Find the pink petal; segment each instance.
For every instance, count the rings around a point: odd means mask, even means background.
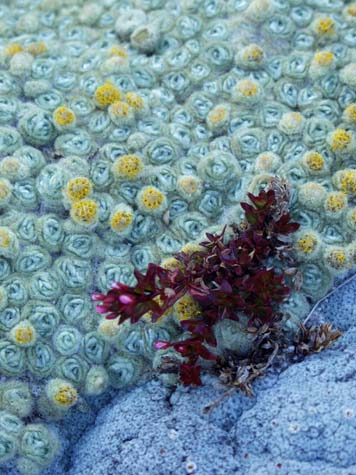
[[[154,345],[155,349],[159,350],[161,349],[165,349],[171,346],[172,345],[168,342],[158,341],[154,343]]]
[[[119,301],[124,304],[130,304],[134,302],[134,298],[128,295],[127,295],[123,294],[125,295],[120,295],[119,297]]]

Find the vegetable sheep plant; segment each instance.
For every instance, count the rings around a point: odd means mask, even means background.
[[[144,275],[135,269],[136,285],[132,287],[119,282],[113,283],[112,289],[106,294],[93,293],[92,299],[101,303],[95,307],[99,313],[107,314],[108,319],[118,319],[118,325],[128,320],[132,323],[136,323],[144,316],[150,315],[152,322],[156,322],[180,299],[187,295],[199,305],[200,311],[195,312],[180,321],[182,334],[176,342],[157,341],[155,345],[156,349],[172,348],[182,356],[179,369],[180,381],[185,385],[201,385],[201,360],[214,360],[218,358],[214,348],[217,344],[213,329],[215,324],[224,319],[239,320],[239,314],[248,317],[247,327],[268,324],[281,320],[282,316],[279,307],[291,291],[285,281],[281,263],[284,259],[288,260],[289,240],[287,236],[299,229],[299,224],[292,222],[288,211],[289,195],[287,185],[275,179],[269,190],[261,191],[258,196],[248,193],[249,202],[240,203],[246,216],[239,226],[233,225],[228,231],[226,226],[220,234],[206,234],[206,241],[200,243],[195,252],[187,253],[182,251],[175,255],[177,266],[170,269],[151,263]]]

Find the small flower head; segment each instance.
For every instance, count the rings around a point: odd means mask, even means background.
[[[176,184],[177,190],[184,198],[190,201],[199,196],[202,190],[202,183],[199,177],[192,175],[181,175],[178,179]]]
[[[46,393],[49,400],[57,407],[61,409],[68,409],[74,405],[75,405],[78,399],[78,392],[70,382],[60,379],[55,378],[49,381],[46,388]]]
[[[4,206],[10,201],[12,193],[12,186],[10,182],[6,179],[4,178],[0,178],[0,208]]]
[[[352,103],[348,105],[344,111],[343,115],[343,119],[349,123],[356,124],[356,103]]]
[[[333,63],[334,59],[334,55],[332,52],[328,51],[319,51],[314,55],[313,62],[314,64],[319,67],[326,68],[330,66]]]
[[[142,173],[144,166],[143,161],[139,155],[133,154],[129,154],[127,155],[123,155],[118,158],[114,163],[112,167],[112,171],[115,177],[121,179],[130,180],[134,180],[140,177]]]
[[[115,319],[108,319],[104,318],[99,324],[98,328],[98,332],[104,339],[109,340],[110,340],[117,336],[119,332],[119,325],[117,320]]]
[[[307,169],[309,173],[314,174],[319,174],[319,173],[324,171],[325,169],[325,161],[321,154],[319,152],[313,151],[309,151],[304,154],[302,158],[302,162],[303,166]]]
[[[238,81],[232,92],[232,100],[238,103],[247,104],[252,104],[256,102],[261,99],[263,91],[261,87],[256,81],[249,79],[243,79]]]
[[[28,321],[23,320],[11,329],[10,333],[10,337],[15,344],[22,347],[27,347],[31,346],[35,343],[37,336],[36,331],[32,324]]]
[[[350,267],[349,262],[347,251],[345,248],[334,246],[329,246],[324,253],[324,259],[326,264],[331,270],[338,271],[342,271],[347,269]]]
[[[329,216],[335,215],[339,216],[340,212],[344,211],[347,207],[347,197],[346,193],[342,192],[330,192],[328,194],[324,204],[326,212],[327,212]]]
[[[245,62],[259,64],[263,61],[264,57],[264,52],[262,48],[256,44],[250,44],[243,49],[242,57]]]
[[[103,85],[98,87],[95,92],[94,97],[97,104],[102,107],[105,107],[110,105],[121,99],[121,92],[111,83],[107,82],[107,83]]]
[[[140,210],[147,213],[160,214],[167,208],[167,201],[165,196],[163,192],[162,192],[157,188],[153,186],[147,186],[140,190],[137,196],[137,204]]]
[[[126,234],[131,230],[132,226],[133,218],[134,214],[133,209],[129,206],[125,204],[119,204],[114,210],[110,217],[110,226],[112,230],[116,233],[121,235]]]
[[[28,164],[23,160],[18,157],[12,156],[8,156],[3,158],[0,162],[0,177],[15,181],[26,177],[29,175],[30,171]]]
[[[84,225],[91,225],[97,221],[98,209],[98,203],[91,199],[83,199],[73,203],[70,213],[71,217],[76,223]]]
[[[75,113],[70,109],[63,105],[63,106],[58,107],[53,113],[53,119],[55,124],[61,127],[66,127],[64,126],[70,125],[74,123],[76,119]]]
[[[18,43],[10,43],[5,47],[4,51],[7,56],[13,56],[18,53],[24,51],[24,49],[22,45]]]
[[[175,314],[178,321],[191,320],[195,318],[202,313],[198,303],[188,294],[186,294],[180,298],[174,306]]]
[[[164,268],[164,269],[172,271],[174,270],[182,267],[181,264],[176,258],[172,257],[170,257],[163,259],[160,265]]]
[[[296,251],[297,255],[303,259],[315,257],[320,249],[321,241],[320,236],[313,230],[308,230],[300,233],[297,237],[294,247]]]
[[[207,118],[207,124],[210,129],[215,129],[222,126],[226,124],[229,119],[230,113],[230,109],[227,105],[223,104],[218,104],[220,105],[217,105],[208,113]]]
[[[133,109],[125,102],[118,100],[111,104],[108,110],[110,118],[114,123],[118,125],[131,123],[134,119]]]
[[[263,152],[257,156],[255,164],[255,171],[258,173],[266,173],[271,172],[276,170],[281,163],[281,159],[279,156],[272,152]]]
[[[322,206],[327,193],[324,187],[320,184],[316,182],[307,182],[299,187],[298,192],[298,199],[301,205],[309,209],[316,209]]]
[[[45,53],[46,51],[47,53],[47,45],[42,41],[38,42],[30,43],[30,44],[26,46],[26,51],[34,56],[37,56]]]
[[[320,38],[325,39],[329,39],[334,37],[335,35],[335,24],[334,20],[330,17],[325,16],[317,19],[314,21],[313,26],[314,33]]]
[[[304,123],[303,116],[298,112],[286,112],[282,117],[278,125],[279,129],[287,135],[292,135],[300,133],[302,131]]]
[[[130,107],[135,110],[140,110],[144,109],[145,105],[143,98],[138,94],[135,92],[127,92],[125,97],[126,99],[127,105],[128,103]]]
[[[112,56],[118,56],[122,58],[127,58],[128,56],[128,54],[126,50],[122,47],[118,45],[114,45],[110,47],[109,54]]]
[[[67,198],[71,201],[78,201],[88,197],[92,191],[92,183],[87,177],[81,176],[69,180],[66,186],[65,190],[65,194]]]
[[[5,227],[0,227],[0,256],[12,258],[16,256],[19,247],[18,240],[15,234],[9,228],[4,226]]]
[[[352,132],[341,128],[338,128],[329,134],[328,138],[328,142],[331,149],[334,153],[339,154],[350,152],[353,148],[354,144],[354,140]]]
[[[200,244],[193,242],[188,242],[181,248],[181,252],[182,252],[189,255],[193,254],[195,252],[199,252],[204,250],[204,249]]]
[[[337,172],[334,176],[334,181],[338,189],[344,192],[352,195],[356,195],[356,169],[345,169]]]

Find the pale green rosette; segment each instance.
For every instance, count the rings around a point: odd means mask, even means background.
[[[308,147],[313,148],[324,145],[326,141],[326,139],[330,132],[334,130],[334,125],[330,120],[317,117],[313,117],[306,121],[305,128],[304,126],[303,140]]]
[[[232,181],[235,181],[237,177],[241,175],[241,168],[236,158],[231,153],[218,150],[213,150],[206,155],[198,164],[198,174],[201,179],[211,187],[214,189],[225,190],[228,188]]]
[[[227,319],[219,321],[214,327],[214,333],[217,340],[218,350],[222,352],[225,350],[229,350],[241,356],[245,356],[252,350],[254,335],[247,331],[248,324],[247,323],[248,318],[240,316],[238,321]]]
[[[35,180],[31,178],[23,180],[16,181],[12,189],[12,193],[14,200],[14,204],[20,208],[31,209],[37,208],[38,204],[38,197],[35,184]]]
[[[9,434],[7,431],[0,429],[0,463],[3,463],[13,458],[16,454],[18,447],[18,442],[16,436],[13,434]]]
[[[59,300],[58,305],[59,309],[62,313],[65,320],[68,324],[78,326],[84,322],[88,315],[96,313],[93,306],[87,294],[77,294],[65,293]]]
[[[136,280],[133,274],[134,268],[131,264],[115,264],[109,263],[104,261],[99,267],[96,279],[99,288],[102,292],[106,292],[111,289],[112,283],[116,282],[120,282],[124,284],[132,286],[135,284]]]
[[[21,375],[24,371],[26,362],[25,357],[24,350],[19,347],[8,340],[2,339],[0,342],[0,374],[3,374],[7,376],[16,376]]]
[[[88,262],[84,260],[76,259],[69,257],[59,257],[55,262],[54,267],[58,275],[62,279],[64,286],[68,289],[79,290],[83,290],[87,288],[91,284],[90,279],[90,266]]]
[[[64,102],[63,95],[58,92],[59,91],[51,90],[38,95],[34,100],[34,103],[42,109],[47,110],[45,111],[53,112],[56,108],[60,107],[63,103]]]
[[[310,62],[310,58],[309,54],[304,53],[293,53],[287,56],[285,60],[284,67],[284,71],[285,75],[293,79],[304,79],[307,75]]]
[[[80,384],[84,381],[87,374],[89,370],[89,366],[83,357],[76,355],[68,357],[62,357],[57,359],[55,367],[55,373],[57,377],[65,379],[71,382],[76,385]]]
[[[18,417],[23,418],[29,416],[32,410],[33,406],[33,399],[29,387],[28,383],[23,382],[15,380],[11,380],[2,384],[0,392],[0,407],[5,409],[12,414]]]
[[[96,189],[101,190],[108,189],[112,183],[113,179],[111,172],[112,163],[108,160],[101,159],[101,160],[94,159],[91,164],[90,173],[90,177]]]
[[[103,78],[98,75],[94,72],[88,72],[88,73],[81,76],[79,84],[80,89],[82,92],[90,97],[93,97],[96,89],[104,82]]]
[[[205,121],[208,114],[214,105],[210,95],[198,92],[196,92],[191,95],[187,101],[187,106],[188,110],[193,116],[196,120]]]
[[[174,220],[173,224],[173,228],[178,234],[183,236],[186,240],[194,240],[198,238],[203,231],[208,225],[208,221],[206,217],[199,213],[195,212],[189,212],[180,215]]]
[[[300,272],[301,270],[303,280],[301,289],[303,293],[311,297],[315,302],[326,295],[326,294],[331,288],[333,284],[333,277],[329,271],[321,264],[308,263],[299,267]]]
[[[11,305],[20,306],[24,305],[28,299],[28,286],[25,278],[20,276],[16,274],[12,274],[9,278],[4,281],[3,286],[7,294],[8,303]]]
[[[69,107],[75,114],[78,118],[86,118],[95,110],[95,106],[94,102],[90,99],[82,95],[83,96],[73,98],[73,99],[69,101]]]
[[[59,353],[64,356],[70,356],[78,352],[80,348],[82,340],[82,335],[77,328],[72,326],[66,325],[60,325],[53,336],[53,346],[55,350]]]
[[[7,72],[3,70],[0,73],[0,94],[8,95],[8,94],[12,92],[16,94],[17,93],[19,92],[19,86],[18,81],[14,79],[14,77]]]
[[[112,196],[108,193],[97,193],[93,195],[93,199],[98,203],[98,217],[99,221],[103,224],[104,228],[106,229],[108,225],[108,221],[110,217],[110,215],[114,207],[114,200]]]
[[[55,61],[49,58],[45,58],[41,57],[43,58],[37,58],[33,61],[32,66],[32,77],[35,79],[47,79],[52,78],[55,72]]]
[[[339,123],[339,119],[340,115],[339,107],[336,101],[330,100],[323,100],[309,109],[305,110],[305,114],[310,116],[317,117],[322,119],[326,119],[332,122],[336,125]]]
[[[167,231],[162,233],[157,237],[156,242],[157,247],[163,254],[167,255],[171,255],[175,253],[179,252],[184,243],[182,239],[174,234],[174,232]]]
[[[50,345],[44,342],[39,341],[34,345],[26,350],[27,362],[27,366],[29,371],[34,375],[40,378],[49,376],[57,365],[57,357]]]
[[[13,435],[17,437],[23,428],[24,424],[20,418],[6,411],[0,411],[0,433],[4,433]],[[1,454],[0,456],[0,461],[1,459]]]
[[[211,190],[207,189],[202,195],[200,199],[197,204],[198,206],[197,210],[209,218],[215,218],[220,214],[223,207],[224,201],[224,197],[222,193],[215,190]],[[231,187],[227,185],[227,190]]]
[[[168,204],[168,208],[169,216],[170,220],[173,220],[178,216],[188,211],[189,206],[187,202],[185,200],[178,196],[172,196],[169,201]]]
[[[156,167],[152,167],[148,172],[148,179],[151,184],[156,187],[161,191],[168,192],[174,190],[176,186],[177,179],[177,175],[175,171],[172,167],[166,166],[158,166]]]
[[[144,150],[144,155],[148,157],[149,160],[152,165],[166,165],[177,161],[178,157],[178,151],[176,146],[173,141],[166,138],[160,138],[155,140],[154,140],[147,145]]]
[[[238,158],[242,156],[245,158],[249,157],[253,157],[265,151],[266,147],[266,138],[264,133],[262,129],[254,128],[243,128],[245,129],[240,129],[234,132],[231,139],[231,147],[233,152]]]
[[[16,97],[3,95],[0,95],[0,124],[5,124],[13,123],[16,118],[17,110],[18,112],[19,103]]]
[[[118,389],[124,388],[133,384],[138,380],[142,373],[144,365],[143,360],[139,358],[133,358],[131,355],[130,357],[117,354],[111,357],[106,367],[109,377],[109,381],[111,386]]]
[[[132,248],[131,255],[131,261],[134,267],[135,268],[142,272],[146,270],[150,262],[151,263],[157,263],[160,261],[159,254],[159,249],[153,244],[141,244],[143,245],[138,245]]]
[[[58,136],[54,144],[55,150],[65,156],[72,155],[76,155],[82,157],[88,157],[96,151],[96,147],[94,142],[86,131],[78,128],[79,129],[75,129],[69,133]]]
[[[118,242],[113,245],[107,245],[104,247],[100,241],[99,247],[96,250],[96,255],[104,259],[108,259],[108,261],[115,263],[126,262],[130,259],[131,245],[127,242]]]
[[[34,464],[33,468],[41,469],[49,465],[53,460],[60,448],[60,443],[57,435],[43,424],[28,424],[24,429],[20,440],[19,451],[20,455]]]
[[[203,57],[211,69],[216,72],[220,73],[224,71],[228,70],[232,63],[233,59],[233,53],[231,47],[227,43],[221,42],[216,41],[206,45],[203,53]]]
[[[42,271],[35,274],[30,278],[29,288],[29,292],[32,299],[36,299],[48,301],[51,301],[59,297],[62,291],[62,283],[59,276],[59,273],[54,270],[50,270],[46,271]]]
[[[299,223],[302,228],[308,228],[312,229],[316,231],[320,231],[324,223],[323,216],[320,215],[320,213],[310,210],[306,210],[304,206],[298,207],[293,211],[292,216],[293,220]]]
[[[277,83],[275,87],[275,91],[276,95],[281,102],[291,108],[295,108],[297,106],[298,94],[299,90],[293,82],[283,79]]]
[[[89,176],[89,163],[87,159],[73,155],[74,156],[69,156],[62,158],[58,164],[59,167],[62,168],[69,174],[68,177],[79,176]]]
[[[339,78],[338,72],[332,72],[317,81],[317,83],[323,94],[323,98],[333,99],[337,99],[340,94],[341,84]]]
[[[21,316],[20,311],[18,307],[6,307],[6,308],[0,311],[0,331],[8,332],[6,331],[8,331],[18,323],[20,322],[21,318]]]
[[[73,234],[67,235],[64,239],[63,243],[62,252],[69,255],[85,259],[90,259],[97,251],[96,245],[97,241],[95,234],[80,233],[78,234]]]
[[[96,364],[102,364],[106,362],[109,355],[109,346],[100,335],[97,331],[93,331],[86,334],[83,339],[82,353],[85,358],[91,363]]]
[[[48,251],[53,252],[57,252],[61,249],[64,238],[64,231],[62,226],[62,222],[56,215],[52,214],[47,214],[38,219],[37,226],[37,233],[38,239],[41,245],[45,247]]]
[[[288,107],[278,102],[270,101],[266,101],[261,104],[261,109],[259,113],[260,126],[268,128],[277,126],[283,114],[289,111]]]
[[[28,110],[21,118],[19,121],[18,126],[21,133],[27,142],[33,145],[45,145],[49,143],[54,139],[56,132],[52,120],[51,115],[47,112],[39,108],[33,107]]]
[[[77,79],[78,81],[77,75],[73,72],[71,71],[61,70],[56,73],[56,74],[53,79],[53,83],[56,88],[64,92],[68,92],[72,90],[77,84]]]
[[[61,319],[61,315],[57,309],[53,304],[47,302],[36,300],[30,300],[24,307],[21,314],[22,318],[29,320],[35,329],[37,334],[42,337],[47,338],[53,334],[55,330],[58,326]]]
[[[319,88],[312,85],[309,85],[304,88],[300,89],[299,93],[298,94],[298,107],[302,110],[306,108],[310,107],[316,104],[322,99],[322,95],[320,90]]]
[[[120,201],[124,200],[131,205],[135,203],[136,196],[141,188],[142,186],[140,183],[132,181],[127,181],[125,182],[120,182],[120,184],[114,184],[110,189],[110,194],[115,198],[120,199]]]
[[[19,255],[15,261],[15,270],[20,273],[28,275],[34,272],[42,270],[51,266],[51,257],[49,253],[44,249],[38,246],[27,246]]]
[[[22,146],[22,138],[19,132],[13,127],[0,127],[0,156],[5,156],[15,152],[15,150]]]
[[[41,94],[42,94],[49,91],[52,87],[49,81],[45,79],[40,79],[38,80],[28,80],[24,83],[23,88],[25,97],[31,98],[35,98]]]
[[[36,180],[37,189],[44,203],[49,206],[58,209],[62,208],[62,202],[63,196],[62,192],[69,178],[68,173],[61,166],[51,164],[44,167],[41,171]]]
[[[125,155],[129,152],[128,151],[126,146],[118,143],[107,143],[102,147],[100,148],[99,152],[101,159],[106,160],[110,160],[111,162],[115,162],[117,158],[122,157],[120,156]]]
[[[140,356],[144,356],[144,349],[143,326],[141,323],[137,325],[133,325],[127,321],[120,325],[119,326],[119,331],[116,337],[116,348],[122,353],[127,355]]]
[[[325,223],[322,227],[320,232],[322,236],[324,243],[330,245],[341,245],[347,242],[346,234],[344,230],[339,223],[334,224],[330,223]]]
[[[203,59],[197,59],[191,63],[188,68],[188,77],[192,84],[195,85],[199,84],[203,81],[208,78],[211,73],[211,69],[206,63]]]
[[[284,316],[282,321],[284,329],[289,333],[293,335],[297,334],[300,329],[300,324],[308,315],[310,311],[311,306],[308,301],[305,295],[300,292],[292,292],[289,296],[287,301],[280,306],[280,310]]]
[[[39,150],[31,146],[22,146],[15,151],[14,156],[21,159],[25,160],[28,165],[29,165],[30,169],[32,175],[37,175],[44,166],[46,162],[43,153]]]
[[[112,130],[112,126],[111,121],[109,116],[106,112],[102,111],[95,111],[90,117],[88,124],[88,130],[93,137],[96,137],[101,139],[105,138],[109,135]]]
[[[153,217],[148,215],[136,214],[134,218],[131,231],[128,237],[129,241],[137,244],[144,241],[148,239],[152,239],[160,234],[161,226],[159,222]]]

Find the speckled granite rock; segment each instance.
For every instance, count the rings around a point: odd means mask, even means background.
[[[209,475],[228,475],[237,473],[245,475],[309,475],[313,472],[328,475],[356,475],[356,403],[354,396],[356,389],[356,361],[354,357],[356,346],[356,328],[350,320],[344,336],[329,350],[312,356],[298,364],[291,366],[279,376],[271,375],[255,384],[256,398],[251,400],[239,393],[233,395],[209,414],[204,414],[203,408],[223,392],[214,379],[206,376],[204,387],[197,389],[178,389],[173,394],[153,381],[117,396],[113,403],[102,411],[97,418],[95,427],[80,440],[73,453],[71,475],[132,475],[137,473],[151,475],[185,475],[189,473]],[[354,311],[356,296],[356,281],[354,280],[332,296],[316,310],[325,319],[338,323],[345,322],[345,314]]]

